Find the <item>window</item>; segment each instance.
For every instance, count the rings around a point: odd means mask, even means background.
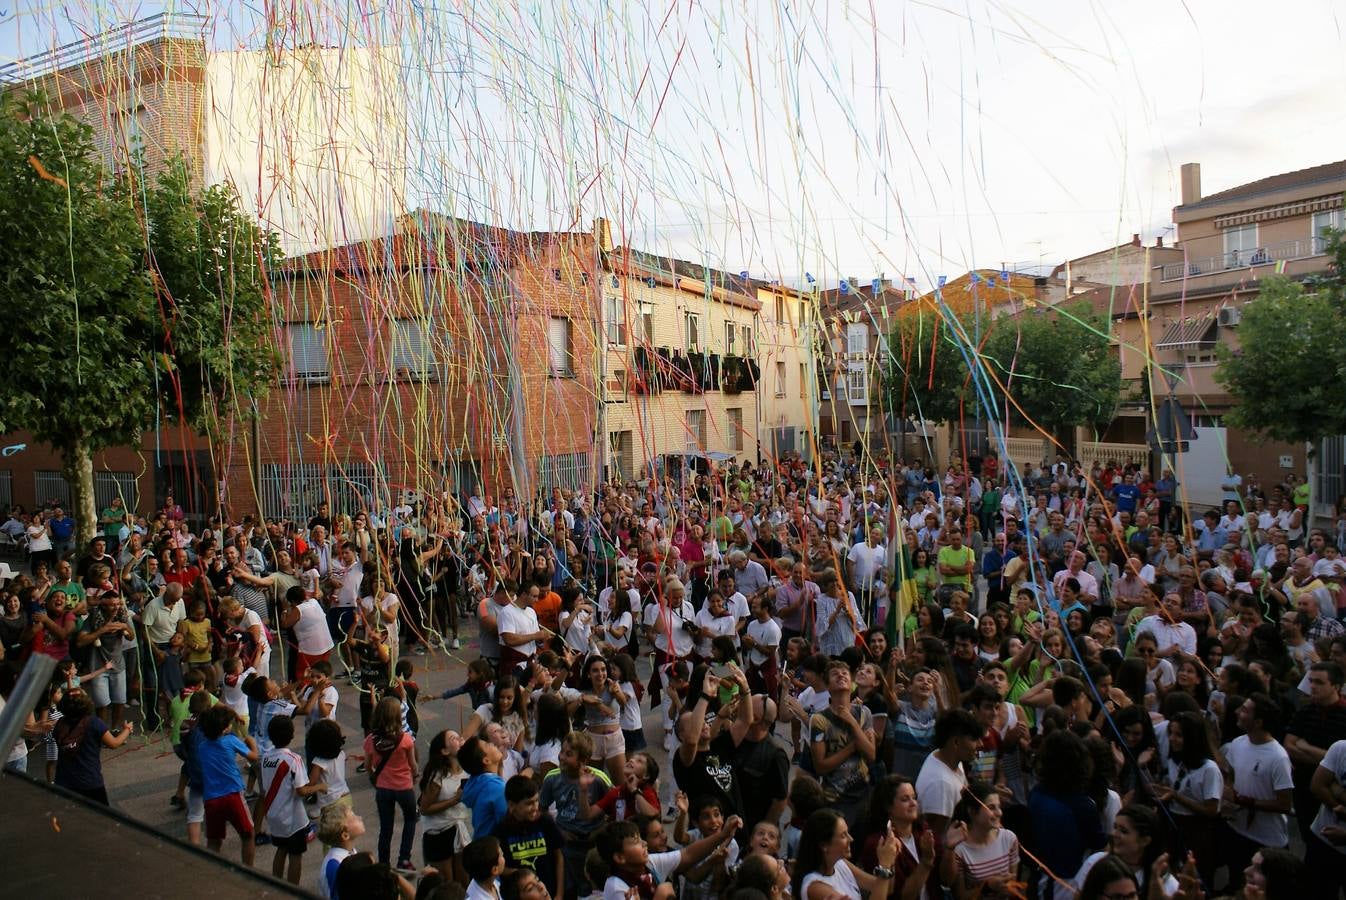
[[[94,475],[94,489],[96,509],[101,513],[102,509],[109,507],[114,497],[122,497],[124,509],[135,510],[138,505],[138,497],[137,478],[134,472],[123,472],[96,471]]]
[[[686,316],[686,348],[687,352],[698,352],[700,348],[699,316],[689,313]]]
[[[859,357],[867,354],[869,341],[868,326],[863,323],[847,323],[847,355],[853,357]]]
[[[744,448],[743,425],[743,408],[731,408],[727,411],[730,434],[728,443],[733,452],[742,452]]]
[[[799,306],[799,316],[797,324],[802,328],[807,324],[808,311],[807,300],[801,298]]]
[[[686,452],[700,452],[706,447],[706,422],[704,410],[688,410],[686,414]]]
[[[376,480],[374,466],[366,462],[349,462],[345,464],[322,465],[317,463],[263,464],[260,478],[263,515],[269,518],[303,519],[314,514],[322,502],[330,502],[333,514],[351,514],[372,507]]]
[[[394,319],[392,329],[393,348],[392,367],[394,373],[404,373],[413,377],[422,377],[430,373],[434,366],[434,357],[430,345],[425,323],[418,319]]]
[[[633,431],[626,430],[609,434],[610,441],[612,465],[615,476],[623,481],[630,481],[635,479],[634,464],[634,450]]]
[[[627,332],[625,316],[625,309],[620,296],[616,295],[606,295],[606,312],[605,313],[608,343],[617,346],[625,346],[627,341]]]
[[[39,470],[34,473],[34,497],[36,505],[41,506],[51,503],[61,506],[67,511],[71,509],[71,491],[62,472],[54,470]]]
[[[1257,248],[1257,226],[1254,222],[1244,225],[1228,228],[1223,233],[1225,260],[1225,268],[1242,266],[1251,264]]]
[[[626,375],[625,370],[619,369],[613,369],[610,374],[608,388],[609,393],[621,396],[624,400],[626,391]]]
[[[852,366],[847,373],[847,391],[849,402],[854,405],[861,405],[868,403],[868,379],[866,369],[862,366]]]
[[[783,398],[786,394],[786,363],[783,361],[776,361],[776,376],[777,382],[776,387],[775,396]]]
[[[308,322],[290,323],[287,327],[290,349],[291,369],[294,379],[305,382],[320,382],[329,380],[331,374],[327,348],[323,333],[312,323]]]
[[[647,311],[642,313],[642,325],[645,343],[653,347],[654,341],[654,313]]]
[[[555,487],[568,488],[574,490],[580,489],[589,484],[589,452],[545,455],[540,458],[538,469],[538,486],[546,492]]]
[[[573,376],[571,333],[571,323],[570,318],[555,316],[550,318],[548,326],[548,344],[550,373],[552,377],[569,377]]]
[[[1312,216],[1311,231],[1313,254],[1320,254],[1326,252],[1326,240],[1323,235],[1324,229],[1329,228],[1340,230],[1346,225],[1346,209],[1338,208],[1338,209],[1315,212]]]
[[[742,340],[743,344],[743,355],[747,357],[753,356],[755,352],[754,334],[751,326],[745,324],[741,329]]]
[[[777,295],[775,299],[775,318],[777,322],[785,322],[785,301],[783,296]]]
[[[806,363],[799,363],[799,395],[801,399],[806,399],[806,385],[807,381],[806,372]]]
[[[0,510],[8,511],[13,504],[12,474],[12,470],[0,470]]]
[[[725,354],[735,354],[737,328],[736,324],[731,322],[725,322]]]

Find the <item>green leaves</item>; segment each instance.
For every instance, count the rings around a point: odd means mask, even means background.
[[[897,327],[889,337],[889,349],[885,380],[886,406],[900,417],[915,416],[933,422],[950,422],[959,419],[960,401],[973,402],[966,363],[955,328],[939,312],[921,311],[899,318]],[[966,334],[972,334],[971,322],[961,322]]]
[[[1314,441],[1328,435],[1346,433],[1346,405],[1342,405],[1338,386],[1346,372],[1346,349],[1341,336],[1346,333],[1346,249],[1341,232],[1330,234],[1327,251],[1335,262],[1326,273],[1302,284],[1285,278],[1266,278],[1257,297],[1242,308],[1237,350],[1221,345],[1216,377],[1236,400],[1226,417],[1230,424],[1250,430],[1265,438],[1296,443]]]

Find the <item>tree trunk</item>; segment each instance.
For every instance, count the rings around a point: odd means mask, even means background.
[[[84,553],[96,532],[98,515],[95,502],[92,451],[86,439],[78,437],[63,449],[64,474],[70,488],[72,508],[70,512],[76,520],[77,555]]]

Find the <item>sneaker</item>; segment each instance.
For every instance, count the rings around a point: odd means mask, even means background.
[[[415,875],[417,871],[411,860],[400,860],[395,867],[398,872],[409,875]]]
[[[459,650],[461,645],[459,640],[456,636],[450,643],[450,649],[455,650]]]
[[[170,796],[169,805],[175,809],[184,809],[186,806],[186,802],[184,798],[176,795]]]
[[[427,653],[426,646],[418,644],[413,647],[411,652],[419,656],[425,656]]]
[[[138,699],[133,698],[129,700],[127,705],[130,707],[140,707],[141,703]]]
[[[359,773],[364,773],[367,771],[365,763],[362,762],[357,765],[356,772]]]

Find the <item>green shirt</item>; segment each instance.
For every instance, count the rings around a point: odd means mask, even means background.
[[[113,520],[102,527],[105,537],[115,540],[119,539],[121,530],[126,512],[125,508],[108,507],[101,511],[100,518]]]
[[[965,545],[956,550],[951,545],[940,548],[937,559],[939,564],[943,566],[960,567],[967,565],[975,561],[975,554],[970,546]],[[966,588],[970,585],[970,575],[966,574],[951,575],[942,574],[943,584],[957,585]]]

